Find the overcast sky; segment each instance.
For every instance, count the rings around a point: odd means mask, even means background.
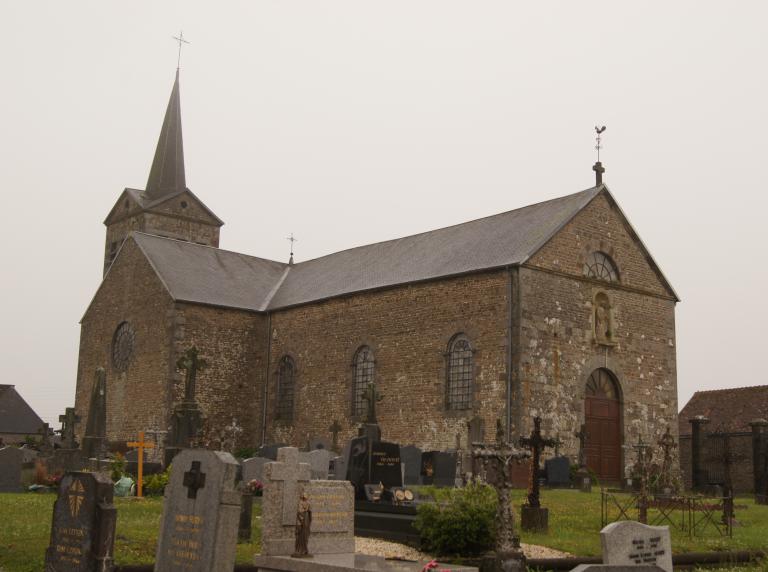
[[[191,43],[182,53],[181,90],[187,184],[223,221],[221,247],[278,260],[288,260],[288,233],[295,232],[297,260],[458,223],[592,187],[595,123],[607,125],[602,156],[609,187],[683,301],[677,307],[678,381],[681,408],[695,390],[768,383],[764,363],[767,310],[766,221],[768,2],[592,2],[311,1],[233,2],[15,2],[0,0],[0,189],[4,204],[3,278],[0,282],[0,383],[11,383],[44,419],[58,428],[58,414],[74,403],[80,319],[101,280],[106,215],[124,187],[144,188],[176,67],[175,35],[181,30]]]

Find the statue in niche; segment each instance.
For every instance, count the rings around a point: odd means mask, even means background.
[[[600,293],[595,297],[594,310],[594,318],[595,336],[598,343],[605,343],[609,344],[613,342],[612,313],[609,299],[604,293]]]

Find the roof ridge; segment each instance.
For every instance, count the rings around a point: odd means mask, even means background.
[[[695,395],[697,394],[723,392],[725,391],[746,390],[762,388],[768,388],[768,384],[759,384],[761,385],[747,386],[741,386],[730,388],[725,388],[706,390],[699,390],[693,393]]]
[[[214,246],[201,244],[184,240],[148,233],[132,229],[131,234],[144,236],[160,240],[169,241],[191,246],[216,250],[216,251],[235,255],[268,262],[276,264],[285,267],[289,264],[278,261],[245,253],[235,251]]]
[[[429,234],[485,220],[504,216],[514,212],[520,211],[553,202],[563,200],[592,192],[596,193],[603,189],[604,185],[600,184],[581,191],[526,205],[498,213],[492,214],[445,226],[425,231],[376,242],[368,243],[332,252],[327,254],[303,261],[295,263],[294,266],[298,266],[325,258],[331,256],[377,245],[382,245]]]

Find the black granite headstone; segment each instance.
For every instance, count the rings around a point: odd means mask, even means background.
[[[402,474],[400,448],[398,444],[385,442],[374,442],[372,446],[371,455],[371,471],[369,483],[382,483],[385,488],[402,487]]]
[[[456,478],[457,456],[456,452],[435,452],[433,457],[434,461],[434,475],[433,484],[439,487],[453,487],[456,483]]]
[[[352,483],[355,489],[356,498],[365,499],[364,485],[369,483],[369,460],[368,439],[365,437],[358,437],[351,440],[349,444],[349,454],[346,466],[346,479]]]
[[[404,478],[404,485],[417,485],[421,484],[421,480],[420,476],[421,470],[421,464],[422,452],[420,448],[412,445],[408,445],[400,448],[400,454],[402,463],[405,465]]]
[[[571,482],[570,475],[570,462],[568,458],[560,456],[545,461],[545,466],[547,485],[551,487],[565,487],[570,486]]]
[[[113,494],[113,484],[109,478],[97,473],[73,472],[65,475],[60,484],[58,497],[54,505],[50,542],[45,559],[45,569],[60,572],[100,572],[112,569],[116,519],[116,510],[112,504]]]

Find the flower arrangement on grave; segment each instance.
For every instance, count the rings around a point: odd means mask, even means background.
[[[256,479],[253,479],[248,482],[247,486],[249,490],[254,496],[259,497],[263,496],[263,490],[264,486],[262,482]]]
[[[421,571],[422,572],[432,572],[430,571],[439,572],[450,572],[450,569],[439,568],[439,565],[436,560],[432,560],[425,564]]]

